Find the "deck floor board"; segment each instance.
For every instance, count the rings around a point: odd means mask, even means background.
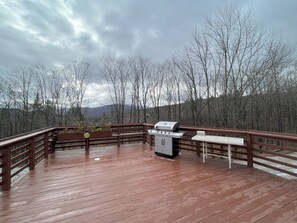
[[[281,178],[262,171],[234,163],[231,170],[228,169],[227,161],[220,159],[210,159],[204,164],[194,153],[184,152],[173,160],[162,158],[154,155],[148,146],[138,144],[121,146],[120,150],[116,147],[106,147],[92,148],[89,155],[85,155],[83,149],[58,151],[12,186],[12,190],[0,193],[0,222],[160,222],[273,222],[292,222],[296,221],[297,201],[297,182]]]

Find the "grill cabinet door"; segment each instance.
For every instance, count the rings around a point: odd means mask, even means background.
[[[159,153],[163,153],[163,145],[162,147],[163,141],[163,136],[155,135],[155,152]]]
[[[172,145],[173,147],[172,142],[172,138],[170,137],[165,137],[167,136],[163,137],[164,139],[164,143],[165,141],[163,151],[164,154],[172,156],[173,154],[172,148],[173,149]]]
[[[163,154],[172,156],[173,155],[172,150],[172,139],[171,137],[161,136],[156,135],[155,138],[155,152]]]

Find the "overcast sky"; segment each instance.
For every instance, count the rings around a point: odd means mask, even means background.
[[[40,63],[47,65],[54,65],[65,64],[77,61],[90,62],[93,67],[100,56],[108,54],[122,56],[134,55],[138,53],[149,57],[155,62],[163,62],[190,40],[193,29],[202,25],[203,19],[210,17],[215,13],[216,9],[232,1],[214,0],[84,0],[0,0],[0,74],[10,70],[14,65],[28,65]],[[233,1],[244,9],[253,9],[255,18],[268,27],[273,27],[283,34],[284,40],[293,47],[297,46],[297,0],[243,0]]]

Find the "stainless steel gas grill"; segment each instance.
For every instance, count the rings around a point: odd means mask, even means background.
[[[178,130],[179,126],[179,122],[165,121],[161,121],[157,123],[156,123],[153,129],[148,130],[148,133],[155,136],[155,154],[166,157],[173,158],[178,155],[179,151],[179,139],[183,136],[185,132],[179,132]]]

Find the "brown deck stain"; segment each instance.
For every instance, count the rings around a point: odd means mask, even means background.
[[[83,150],[72,150],[58,151],[47,160],[16,183],[11,190],[0,193],[0,222],[257,222],[294,222],[297,218],[297,182],[277,177],[259,170],[253,169],[234,163],[230,171],[225,160],[210,159],[205,164],[194,154],[184,152],[174,160],[163,159],[155,156],[148,146],[138,144],[118,147],[108,147],[92,148],[89,155],[85,155]]]

